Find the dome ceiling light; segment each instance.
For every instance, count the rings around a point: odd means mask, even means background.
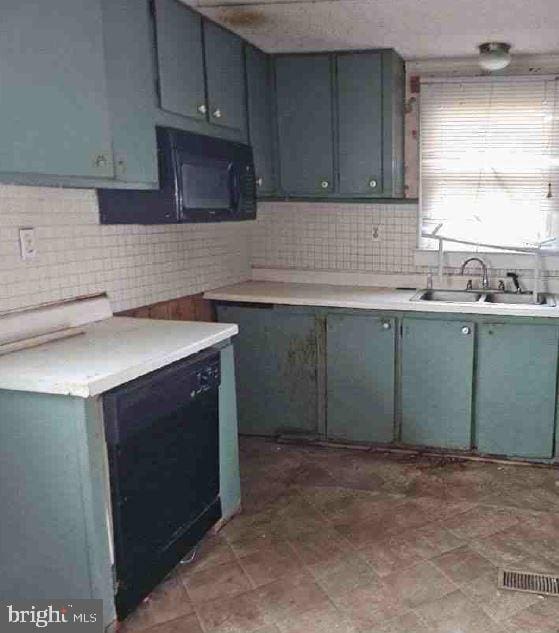
[[[488,42],[479,45],[479,64],[481,68],[490,72],[504,69],[510,64],[511,60],[510,50],[511,46],[510,44],[501,42]]]

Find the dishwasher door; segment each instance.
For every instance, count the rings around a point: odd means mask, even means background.
[[[220,379],[219,352],[210,352],[182,361],[122,386],[104,395],[104,408],[112,494],[117,586],[116,601],[119,618],[124,618],[180,560],[221,516],[219,497],[219,423],[218,394]]]

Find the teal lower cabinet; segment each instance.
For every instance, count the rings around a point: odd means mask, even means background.
[[[317,318],[310,312],[295,309],[226,304],[217,307],[219,321],[239,324],[239,334],[235,340],[239,427],[240,433],[272,436],[284,433],[316,433],[318,429],[318,337]]]
[[[402,338],[401,379],[401,440],[406,444],[446,448],[469,449],[471,444],[474,340],[474,324],[464,321],[412,318],[404,318]]]
[[[366,315],[330,314],[327,318],[327,434],[329,438],[352,441],[389,443],[394,440],[395,349],[395,319]]]
[[[478,334],[478,344],[475,406],[476,442],[479,452],[531,458],[549,458],[553,456],[554,447],[557,371],[557,357],[559,334],[558,326],[504,323],[500,324],[480,324]]]

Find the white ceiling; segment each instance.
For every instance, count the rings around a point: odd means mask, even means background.
[[[559,0],[279,0],[182,0],[269,52],[364,48],[394,48],[407,59],[413,59],[468,56],[477,54],[476,45],[486,41],[504,41],[513,44],[513,53],[528,54],[558,52],[559,48]]]

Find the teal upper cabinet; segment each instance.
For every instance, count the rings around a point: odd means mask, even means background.
[[[402,59],[394,51],[385,50],[313,55],[276,56],[277,125],[278,129],[281,189],[279,193],[288,196],[344,198],[395,198],[403,196],[404,65]]]
[[[245,125],[245,98],[243,44],[241,39],[232,33],[209,21],[204,21],[204,35],[206,66],[209,121],[214,124],[236,129],[243,129]]]
[[[275,60],[277,108],[277,122],[279,141],[280,184],[281,192],[288,195],[311,196],[326,196],[335,190],[334,173],[332,71],[332,58],[330,54],[317,55],[280,55]]]
[[[257,186],[257,194],[262,195],[270,195],[276,190],[276,184],[274,164],[273,117],[272,66],[272,60],[270,56],[256,48],[247,44],[245,48],[247,84],[247,108],[249,141],[253,149]]]
[[[327,434],[329,438],[361,442],[376,442],[389,443],[394,440],[395,358],[395,319],[367,315],[359,316],[348,314],[330,314],[327,318]]]
[[[382,53],[371,53],[355,54],[349,53],[336,55],[338,106],[339,180],[340,193],[348,195],[361,194],[365,196],[383,193],[383,165],[382,156],[383,150],[382,135],[383,131],[382,104]]]
[[[177,0],[154,0],[160,104],[162,110],[186,118],[182,123],[168,120],[163,123],[190,129],[202,133],[220,135],[219,128],[228,129],[243,133],[246,126],[243,42],[239,37],[213,23],[206,20]]]
[[[2,0],[0,26],[0,138],[0,172],[97,178],[113,177],[113,167],[110,124],[106,89],[101,0],[25,0]]]
[[[479,329],[476,387],[476,423],[477,447],[480,452],[513,456],[548,458],[553,455],[553,443],[555,424],[558,344],[559,329],[554,325],[508,324],[480,324]]]
[[[207,117],[206,92],[204,72],[204,60],[202,26],[202,19],[200,15],[192,11],[176,0],[154,0],[156,31],[156,38],[159,79],[160,104],[162,109],[185,116],[197,118],[205,121]]]
[[[474,336],[474,325],[468,322],[408,318],[403,319],[401,377],[402,441],[407,444],[466,449],[471,447]]]
[[[103,0],[103,10],[107,84],[116,179],[131,184],[157,186],[158,170],[153,112],[156,104],[155,73],[151,46],[151,24],[148,3],[136,0]]]
[[[391,73],[386,68],[395,54],[390,51],[336,54],[336,73],[338,104],[337,112],[338,130],[339,193],[343,196],[358,196],[362,197],[402,195],[401,178],[397,187],[393,177],[393,157],[398,155],[400,162],[404,148],[393,148],[391,136],[393,132],[392,119],[400,116],[399,127],[403,124],[401,117],[403,113],[402,102],[396,108],[389,107],[390,95],[383,87],[385,82],[391,78]],[[401,171],[401,164],[396,168]]]

